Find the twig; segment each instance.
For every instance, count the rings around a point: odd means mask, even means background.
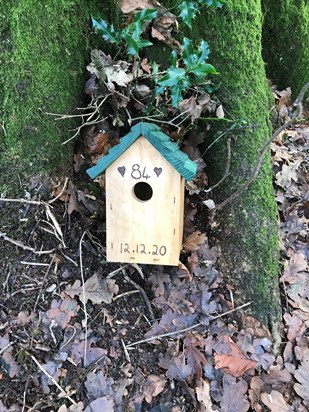
[[[54,198],[49,201],[48,202],[49,205],[53,203],[58,199],[61,197],[67,186],[68,180],[70,179],[66,178],[64,183],[63,187],[58,195]]]
[[[35,314],[37,306],[39,302],[44,285],[44,284],[49,273],[53,263],[54,263],[55,257],[56,256],[53,256],[44,275],[44,277],[42,281],[40,290],[39,290],[38,294],[34,307],[33,311]]]
[[[47,263],[32,262],[24,261],[20,261],[21,264],[23,264],[31,266],[42,266],[47,267],[50,265]]]
[[[25,245],[21,242],[8,237],[5,233],[1,233],[0,231],[0,239],[1,237],[5,240],[23,249],[24,250],[28,250],[36,254],[40,255],[45,254],[49,254],[53,253],[55,249],[50,250],[46,251],[37,251],[33,248]]]
[[[107,278],[111,278],[115,276],[118,273],[124,269],[129,265],[127,264],[111,272],[107,275]]]
[[[145,291],[142,287],[132,280],[126,275],[124,277],[124,278],[135,287],[139,290],[143,297],[147,308],[149,312],[150,316],[152,320],[155,318],[151,307],[151,304]],[[125,271],[123,271],[124,273],[125,274]]]
[[[140,275],[143,280],[145,279],[145,278],[144,274],[142,270],[138,264],[133,263],[133,264],[130,265],[135,268]]]
[[[222,133],[208,146],[201,156],[202,158],[207,152],[207,151],[223,137],[227,134],[231,132],[246,129],[254,129],[258,127],[259,127],[259,125],[253,124],[254,125],[245,126],[233,127],[236,125],[233,125]]]
[[[220,180],[220,181],[215,184],[208,189],[203,192],[207,193],[211,191],[217,187],[225,180],[229,173],[230,168],[231,156],[231,139],[228,139],[227,142],[227,162],[226,169],[224,175]]]
[[[126,358],[129,363],[131,363],[131,360],[126,346],[123,339],[121,339],[121,340],[123,347],[125,355]]]
[[[86,305],[86,301],[85,294],[86,296],[85,286],[82,255],[82,244],[86,231],[84,231],[79,243],[79,251],[80,269],[82,284],[82,300],[85,318],[84,321],[85,336],[84,357],[84,365],[88,364],[87,363],[86,361],[87,353],[87,349],[88,329],[87,330],[88,315]]]
[[[147,338],[127,345],[125,346],[128,348],[138,345],[138,344],[150,342],[150,341],[163,338],[168,337],[182,333],[183,333],[204,325],[204,323],[200,322],[198,323],[186,328],[172,332],[170,332],[163,334]],[[248,302],[240,306],[216,316],[210,316],[208,321],[212,321],[222,317],[239,310],[245,307],[250,305],[252,302]]]
[[[60,236],[61,242],[64,248],[66,248],[63,235],[62,230],[54,214],[52,213],[50,208],[49,205],[46,205],[46,213],[47,217],[51,220],[55,229],[56,233]]]
[[[29,353],[29,354],[31,358],[39,368],[53,383],[61,392],[63,394],[64,394],[67,399],[74,405],[76,405],[76,403],[65,391],[56,381],[43,367],[32,354]]]
[[[16,199],[4,198],[0,198],[0,202],[23,203],[27,204],[42,205],[46,204],[45,202],[41,201],[35,201],[24,199]]]
[[[224,207],[229,203],[237,198],[241,194],[250,186],[260,169],[261,165],[261,160],[269,145],[278,137],[280,133],[293,124],[300,121],[299,117],[302,113],[303,108],[302,105],[302,101],[306,92],[309,87],[309,81],[302,89],[294,104],[297,107],[290,120],[286,122],[273,133],[271,137],[267,140],[259,152],[255,165],[252,170],[249,179],[238,189],[230,196],[214,208],[213,211],[217,211],[222,209]]]
[[[140,290],[131,290],[133,291],[128,291],[115,296],[113,299],[113,301],[117,300],[118,299],[132,294],[139,293],[140,293]]]

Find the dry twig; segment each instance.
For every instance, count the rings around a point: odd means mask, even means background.
[[[139,344],[144,343],[151,342],[149,341],[160,339],[166,337],[168,337],[189,331],[198,327],[204,325],[204,323],[200,322],[198,323],[186,328],[172,332],[170,332],[163,334],[151,337],[126,345],[127,348],[130,348]],[[240,306],[216,316],[211,316],[209,317],[209,321],[213,321],[214,320],[222,317],[239,310],[245,307],[250,305],[252,302],[248,302]]]
[[[31,358],[39,368],[53,383],[61,392],[74,406],[76,403],[65,391],[56,381],[43,367],[32,354],[29,353],[29,354]]]

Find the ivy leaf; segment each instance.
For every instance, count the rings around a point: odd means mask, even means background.
[[[180,4],[179,4],[178,8],[180,12],[179,16],[183,19],[184,23],[190,28],[192,28],[192,21],[196,16],[199,11],[200,8],[199,8],[198,4],[194,3],[191,1],[184,1]]]
[[[215,0],[199,0],[199,4],[200,3],[204,5],[206,4],[207,5],[210,7],[213,7],[222,8],[223,4],[222,2]]]
[[[93,27],[99,31],[102,35],[103,39],[111,43],[117,43],[120,41],[120,37],[119,33],[116,33],[114,27],[105,21],[106,20],[100,19],[98,21],[93,18],[92,19],[92,23]]]

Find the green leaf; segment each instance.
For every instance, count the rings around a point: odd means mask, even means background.
[[[196,65],[198,58],[196,54],[195,53],[191,40],[185,37],[184,36],[182,48],[183,49],[182,58],[187,70],[191,68]]]
[[[158,73],[159,67],[157,63],[155,62],[153,62],[152,65],[152,72],[153,76],[156,76]]]
[[[157,9],[144,9],[139,12],[135,14],[134,19],[133,18],[134,23],[140,22],[143,23],[147,21],[151,21],[155,18],[157,17],[158,11]]]
[[[189,71],[189,72],[194,74],[198,77],[203,77],[209,74],[218,74],[218,73],[215,68],[211,64],[201,63],[199,64],[190,70]]]
[[[180,12],[179,16],[183,19],[184,23],[190,28],[192,28],[192,21],[196,16],[200,9],[198,5],[198,4],[186,0],[179,4],[178,8]]]
[[[202,40],[198,50],[198,63],[203,63],[208,57],[210,52],[208,44],[206,41]]]
[[[174,67],[178,66],[177,65],[177,53],[174,49],[171,53],[171,65]]]
[[[184,79],[176,84],[170,88],[172,104],[173,107],[178,108],[178,105],[181,100],[183,100],[182,92],[188,87],[190,86],[190,83],[188,79]]]
[[[127,47],[127,53],[130,55],[137,55],[139,49],[138,44],[133,38],[133,37],[128,34],[126,34],[125,39]]]
[[[198,0],[200,4],[207,5],[210,7],[214,7],[221,8],[223,5],[223,3],[219,1],[215,0]]]
[[[99,19],[99,21],[98,21],[93,18],[92,19],[92,23],[93,27],[99,31],[102,35],[103,39],[111,43],[118,43],[120,40],[120,34],[115,32],[113,25],[111,25],[104,20],[103,19]]]
[[[157,79],[157,84],[162,87],[168,87],[173,86],[186,77],[186,73],[184,69],[175,67],[171,67],[167,70],[167,74],[163,76],[158,80]]]

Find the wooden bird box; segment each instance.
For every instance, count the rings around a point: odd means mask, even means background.
[[[178,265],[182,243],[184,208],[184,180],[191,180],[196,175],[196,163],[190,160],[186,154],[181,151],[157,125],[142,122],[135,125],[127,135],[123,137],[118,145],[112,148],[106,156],[100,159],[96,165],[87,170],[90,177],[95,178],[106,171],[106,252],[107,260],[113,262],[140,263],[166,265]]]

